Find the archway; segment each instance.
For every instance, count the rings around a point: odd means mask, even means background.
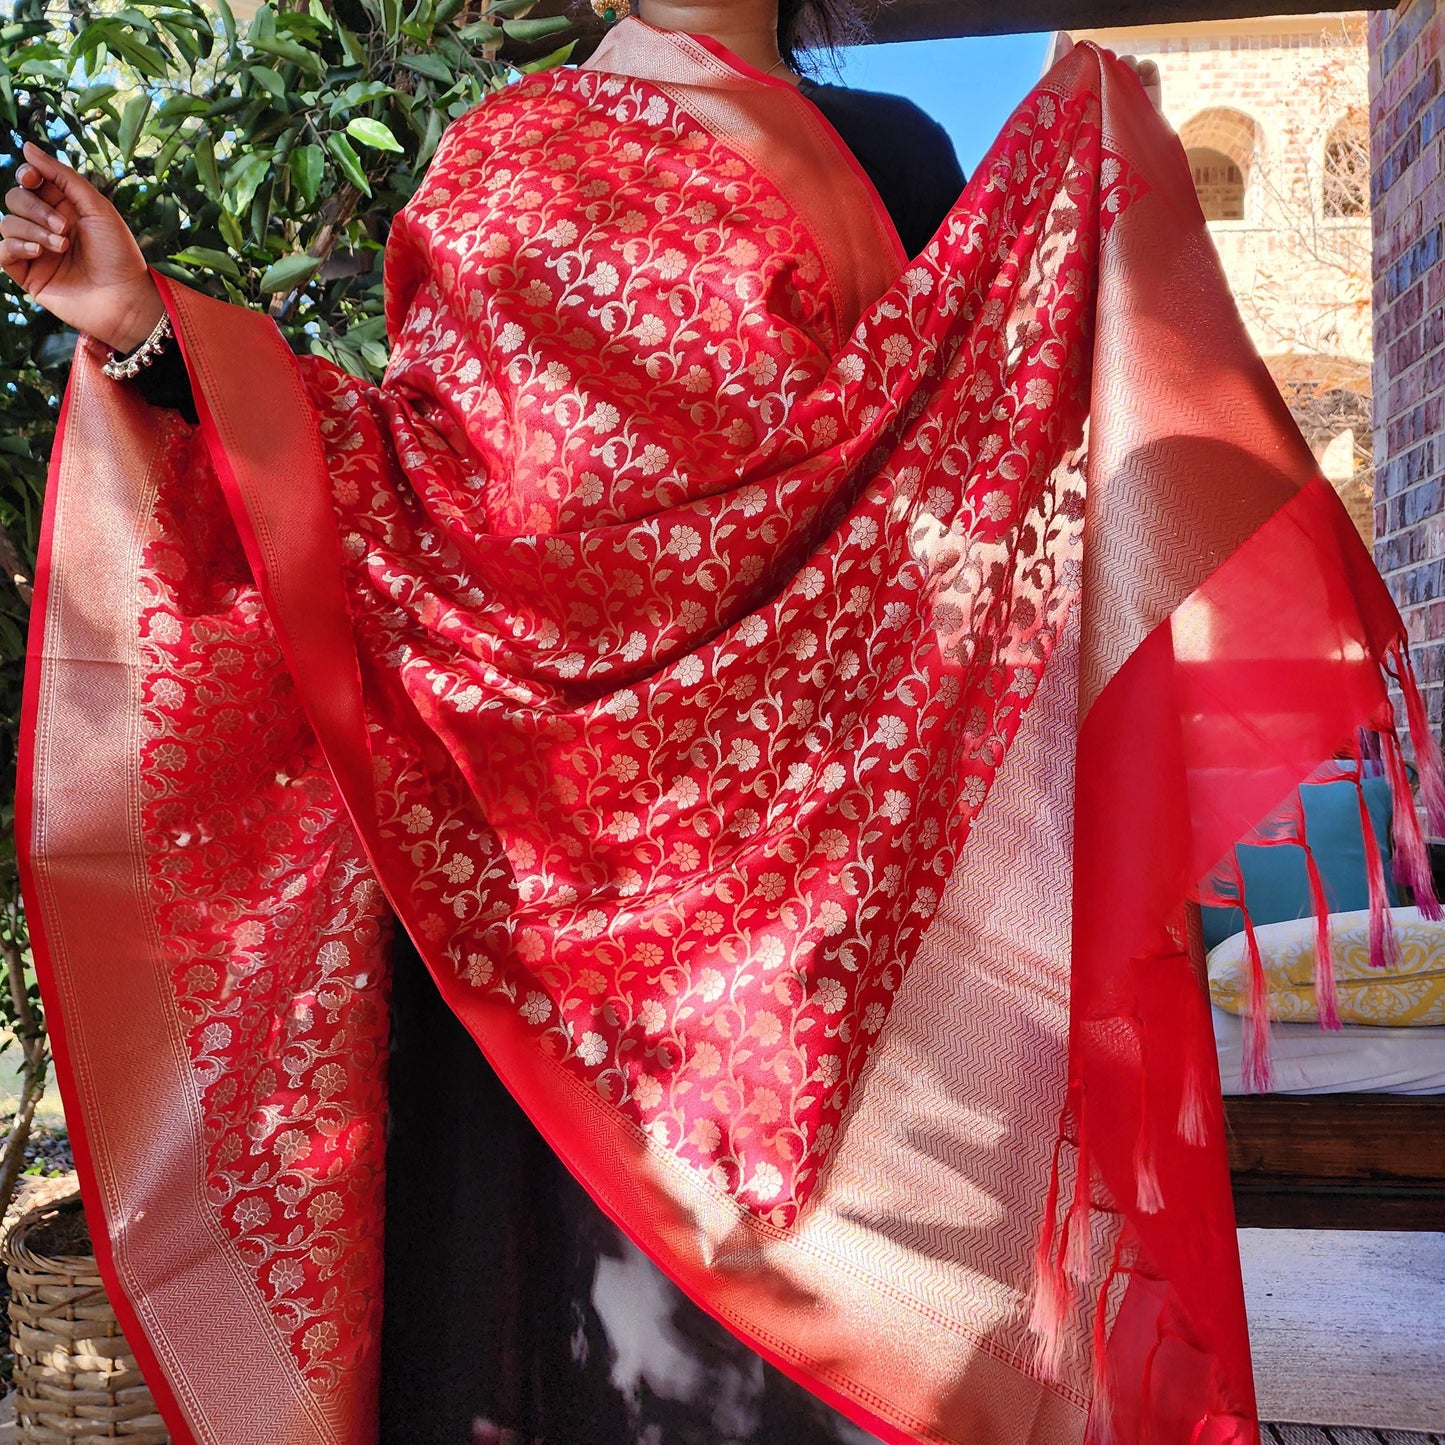
[[[1203,210],[1208,220],[1241,220],[1247,218],[1249,181],[1262,150],[1263,138],[1260,126],[1252,117],[1233,109],[1218,107],[1199,112],[1180,128],[1179,135],[1188,157]]]

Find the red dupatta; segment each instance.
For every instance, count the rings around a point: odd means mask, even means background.
[[[380,389],[288,351],[268,321],[162,281],[202,414],[196,431],[101,377],[93,344],[77,355],[53,471],[25,715],[27,895],[66,1102],[106,1279],[177,1441],[355,1445],[375,1437],[388,924],[394,909],[491,1063],[598,1203],[696,1299],[764,1355],[885,1441],[1253,1441],[1257,1434],[1211,1031],[1183,938],[1183,901],[1233,841],[1361,724],[1391,728],[1384,669],[1406,672],[1398,615],[1244,335],[1211,252],[1181,154],[1125,71],[1081,46],[1021,105],[928,252],[908,266],[876,195],[809,102],[701,41],[626,21],[586,68],[525,80],[453,124],[386,251],[392,362]]]

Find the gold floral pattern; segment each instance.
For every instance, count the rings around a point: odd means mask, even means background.
[[[583,70],[523,81],[452,125],[421,188],[394,224],[386,258],[393,355],[384,385],[373,388],[313,357],[301,363],[327,454],[370,731],[376,817],[363,842],[429,962],[499,1004],[544,1054],[743,1208],[780,1227],[793,1222],[819,1176],[920,937],[1057,640],[1078,589],[1090,272],[1083,260],[1117,206],[1097,195],[1098,166],[1070,159],[1069,134],[1098,146],[1096,109],[1036,94],[930,248],[845,336],[818,247],[777,190],[654,85]],[[294,1355],[322,1394],[354,1365],[378,1294],[386,907],[310,728],[201,447],[182,427],[162,492],[146,573],[148,869],[204,1108],[211,1201]],[[1109,196],[1131,194],[1116,165]]]

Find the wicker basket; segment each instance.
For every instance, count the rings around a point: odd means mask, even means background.
[[[169,1437],[105,1293],[94,1258],[74,1175],[32,1195],[5,1229],[0,1252],[8,1273],[18,1442],[22,1445],[88,1445],[92,1442],[126,1441],[131,1445],[168,1445]]]

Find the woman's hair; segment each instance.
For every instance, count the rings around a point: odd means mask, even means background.
[[[801,53],[807,51],[829,54],[846,45],[859,43],[867,39],[867,27],[856,0],[779,0],[778,43],[781,56],[791,66],[796,67]]]

